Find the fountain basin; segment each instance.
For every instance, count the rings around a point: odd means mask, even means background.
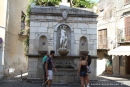
[[[84,56],[88,55],[89,51],[80,51],[80,55],[84,55]]]
[[[48,51],[42,50],[38,50],[38,53],[41,55],[46,55],[46,52]]]
[[[69,52],[69,50],[65,49],[60,48],[62,49],[58,49],[58,53],[62,56],[66,56]]]

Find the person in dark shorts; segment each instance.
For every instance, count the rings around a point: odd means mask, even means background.
[[[53,78],[53,67],[55,71],[57,71],[55,67],[54,66],[53,59],[55,52],[56,51],[50,51],[50,56],[47,58],[46,63],[46,74],[48,82],[48,87],[51,87],[51,83]]]
[[[79,64],[77,76],[81,75],[80,76],[81,83],[81,87],[85,87],[83,86],[88,84],[86,82],[85,80],[87,79],[86,76],[87,70],[86,65],[87,67],[87,61],[86,61],[84,56],[81,56],[81,60]]]
[[[46,61],[49,56],[49,52],[47,51],[46,50],[46,54],[42,59],[43,72],[44,76],[43,74],[43,83],[42,85],[44,85],[44,87],[46,87],[46,84],[44,84],[45,83],[47,79],[46,75],[46,71],[45,67]]]

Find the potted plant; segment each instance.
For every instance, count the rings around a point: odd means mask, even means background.
[[[124,42],[126,40],[122,38],[121,41],[122,42]]]

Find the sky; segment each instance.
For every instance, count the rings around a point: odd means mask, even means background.
[[[97,2],[100,0],[91,0]]]

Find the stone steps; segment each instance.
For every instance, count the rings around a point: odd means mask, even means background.
[[[52,83],[52,87],[80,87],[80,84],[78,83]]]

